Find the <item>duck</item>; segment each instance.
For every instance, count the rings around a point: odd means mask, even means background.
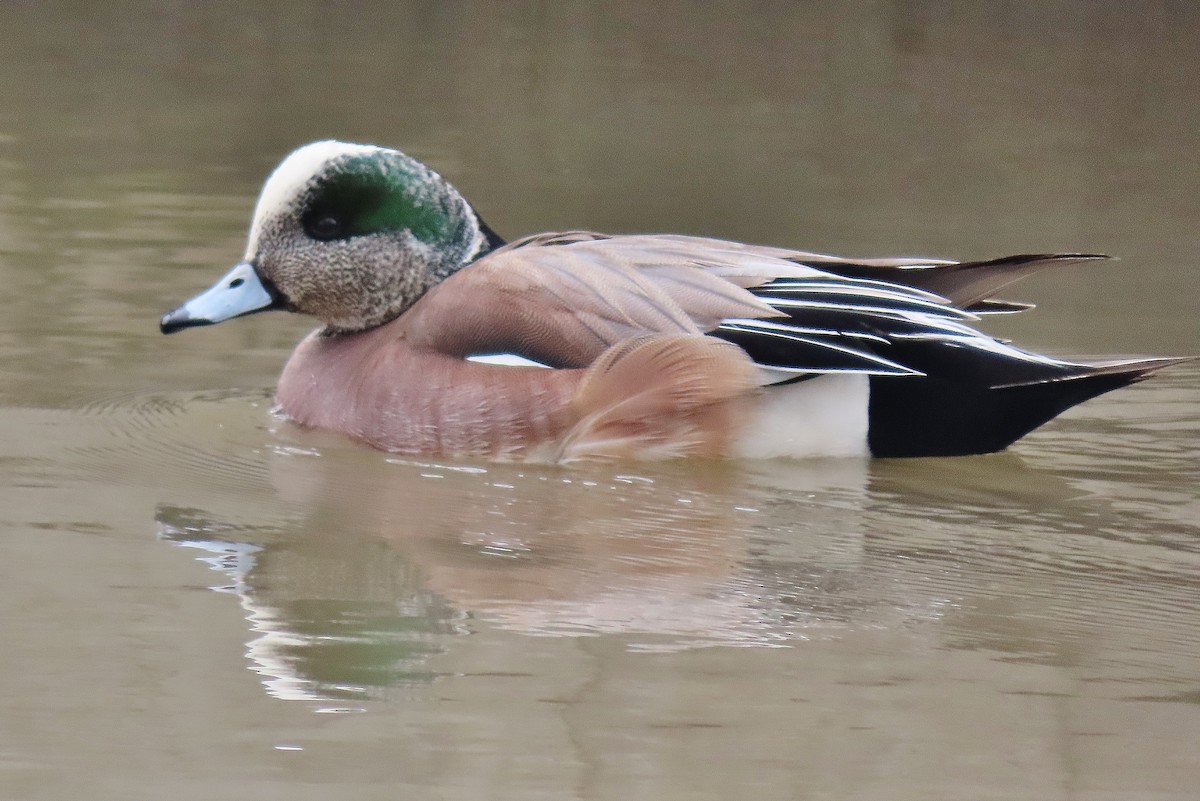
[[[551,232],[505,241],[453,185],[430,167],[396,149],[328,140],[304,145],[287,156],[267,178],[255,206],[243,258],[213,286],[160,318],[163,334],[275,309],[304,314],[321,324],[297,345],[277,381],[275,413],[301,427],[334,431],[377,449],[400,454],[561,463],[584,459],[891,457],[965,456],[1000,451],[1076,404],[1141,380],[1186,358],[1150,358],[1072,361],[1036,354],[978,330],[982,317],[1031,309],[995,296],[1017,280],[1047,268],[1107,258],[1088,253],[1041,253],[972,261],[914,258],[851,258],[688,235]]]

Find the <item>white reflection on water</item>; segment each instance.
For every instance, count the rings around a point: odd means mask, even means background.
[[[414,681],[428,682],[433,675],[419,670],[419,663],[437,637],[407,628],[401,633],[373,629],[369,622],[392,613],[397,618],[415,618],[433,613],[413,599],[397,599],[392,609],[373,609],[364,617],[362,603],[326,601],[321,614],[303,616],[305,605],[275,606],[269,602],[270,595],[254,585],[253,575],[264,547],[243,542],[212,539],[214,533],[236,536],[228,527],[203,522],[187,510],[161,509],[157,519],[158,536],[165,541],[211,554],[196,558],[232,582],[210,587],[214,591],[236,595],[252,634],[246,643],[246,656],[253,671],[261,676],[266,693],[281,700],[316,701],[366,697],[373,688]],[[346,679],[330,674],[321,666],[338,650],[357,655],[357,661],[342,660]],[[318,707],[315,712],[365,712],[361,707]]]

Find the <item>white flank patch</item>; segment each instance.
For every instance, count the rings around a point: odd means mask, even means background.
[[[326,163],[335,158],[346,155],[367,155],[385,150],[377,146],[347,143],[334,140],[327,140],[312,143],[299,148],[286,157],[274,170],[264,185],[256,205],[244,260],[249,261],[256,256],[262,221],[268,217],[275,216],[291,206],[310,179],[320,171]]]
[[[753,412],[753,419],[734,447],[738,457],[755,459],[785,457],[795,458],[867,456],[869,377],[864,375],[845,374],[823,376],[783,386],[765,388]]]
[[[504,366],[535,367],[547,368],[549,366],[515,354],[502,353],[500,354],[473,355],[467,357],[467,361],[485,364]]]

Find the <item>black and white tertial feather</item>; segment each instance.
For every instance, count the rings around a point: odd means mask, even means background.
[[[782,278],[749,290],[787,319],[733,319],[722,322],[712,334],[741,346],[765,370],[764,384],[777,386],[829,374],[858,374],[869,377],[868,444],[876,456],[958,455],[996,451],[1073,405],[1146,376],[1183,359],[1150,358],[1088,364],[1061,360],[1025,351],[972,328],[981,315],[1021,312],[1033,305],[991,298],[991,293],[1044,267],[1106,258],[1082,254],[1017,255],[983,262],[886,261],[807,263],[826,274],[809,278]]]

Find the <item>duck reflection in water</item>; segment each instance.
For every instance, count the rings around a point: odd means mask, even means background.
[[[247,652],[274,694],[294,698],[359,698],[387,694],[385,688],[436,677],[438,653],[453,647],[458,636],[487,629],[536,636],[617,635],[629,650],[669,650],[716,645],[777,646],[857,625],[876,625],[901,616],[930,614],[925,600],[897,602],[861,576],[862,554],[856,511],[863,502],[868,463],[856,459],[790,464],[770,475],[804,491],[771,492],[773,509],[752,506],[745,489],[763,478],[718,462],[701,470],[664,465],[632,475],[604,465],[568,470],[547,466],[421,464],[337,446],[320,452],[286,445],[271,456],[271,478],[282,500],[297,511],[294,524],[256,527],[227,524],[202,511],[162,506],[156,516],[161,537],[211,552],[210,563],[230,577],[225,588],[239,596],[255,633]],[[787,538],[770,536],[776,520],[789,519]]]
[[[513,653],[511,637],[604,640],[605,650],[664,652],[715,646],[808,647],[819,641],[854,641],[867,632],[902,631],[934,648],[1012,640],[1012,620],[964,619],[965,611],[987,601],[987,575],[1028,573],[1036,586],[1046,566],[1076,557],[1053,537],[1033,545],[1011,534],[1037,524],[1056,529],[1086,506],[1094,525],[1090,535],[1068,547],[1104,548],[1106,531],[1128,529],[1128,518],[1052,472],[1029,467],[1014,453],[940,462],[919,469],[910,461],[821,460],[748,465],[717,462],[626,467],[599,464],[571,467],[419,462],[359,449],[326,435],[280,424],[266,466],[284,516],[224,508],[216,497],[201,501],[219,512],[160,506],[156,517],[161,537],[210,552],[207,560],[229,577],[222,588],[239,597],[253,632],[246,652],[271,693],[284,698],[362,700],[408,693],[407,687],[490,665],[497,652]],[[1040,642],[1046,633],[1033,631],[1026,640]]]

